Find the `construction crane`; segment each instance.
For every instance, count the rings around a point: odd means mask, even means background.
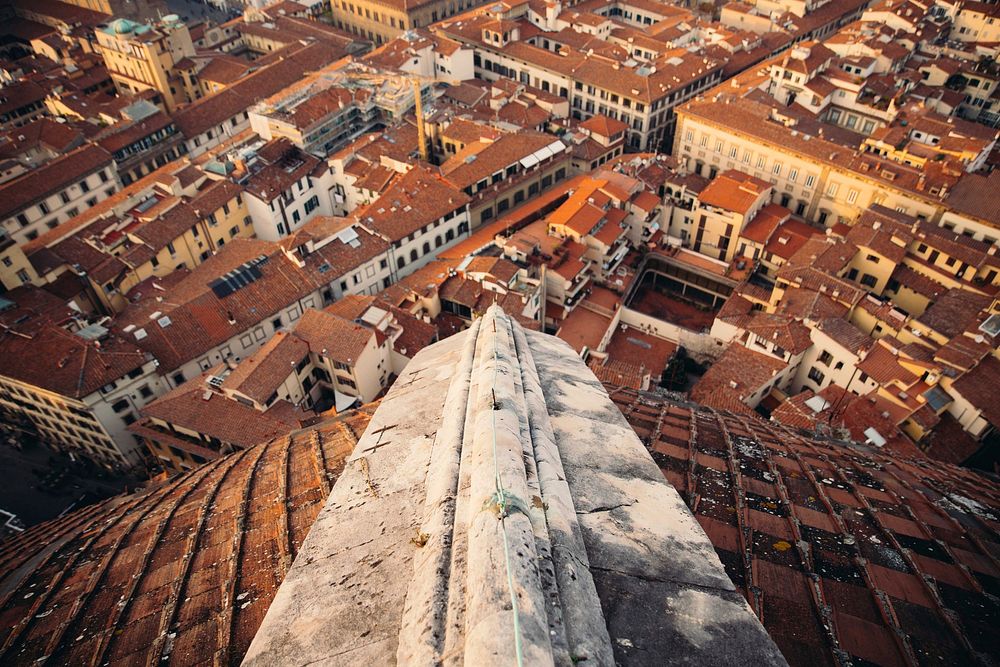
[[[409,77],[413,86],[415,99],[415,112],[418,135],[418,144],[420,156],[425,162],[430,162],[430,154],[427,139],[423,109],[421,90],[421,85],[426,82],[429,83],[444,83],[450,85],[460,85],[462,81],[454,79],[443,79],[421,76],[404,72],[403,75]]]
[[[421,159],[426,162],[430,162],[430,155],[427,141],[423,111],[421,81],[414,77],[411,77],[411,82],[414,89],[415,103],[415,112],[418,135],[418,146]]]
[[[430,161],[430,152],[428,144],[421,90],[421,86],[426,83],[434,84],[441,83],[452,85],[460,85],[463,81],[456,79],[445,79],[419,75],[404,71],[388,72],[369,72],[353,70],[349,72],[349,76],[357,81],[363,81],[382,82],[397,77],[405,78],[410,80],[414,95],[415,112],[418,134],[418,145],[420,157],[426,162]]]

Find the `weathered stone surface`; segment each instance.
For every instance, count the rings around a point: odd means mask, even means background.
[[[596,379],[569,347],[552,337],[525,331],[495,307],[469,331],[421,351],[382,402],[313,527],[246,656],[245,664],[514,664],[518,645],[527,664],[645,664],[686,663],[781,664],[785,663],[742,597],[735,592],[705,534],[660,472]],[[512,588],[520,627],[515,634]]]

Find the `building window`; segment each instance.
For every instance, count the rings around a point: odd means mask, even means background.
[[[819,355],[818,361],[824,365],[828,366],[832,360],[832,354],[825,350]]]
[[[808,378],[817,384],[822,384],[825,378],[825,375],[815,367],[812,367],[808,373]]]

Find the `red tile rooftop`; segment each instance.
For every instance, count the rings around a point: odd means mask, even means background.
[[[772,186],[767,182],[745,173],[734,170],[729,170],[718,175],[699,195],[699,201],[704,204],[745,215],[764,192],[768,191]]]
[[[563,319],[556,336],[565,341],[579,353],[583,353],[584,349],[597,350],[604,336],[611,324],[611,318],[607,316],[591,311],[580,304]]]
[[[734,585],[744,595],[792,667],[844,664],[973,664],[1000,655],[996,626],[1000,607],[992,594],[1000,585],[1000,569],[995,558],[1000,548],[1000,487],[994,479],[938,461],[887,455],[860,446],[804,436],[773,423],[668,400],[653,394],[608,386],[609,393],[669,480],[682,495],[709,536]]]
[[[0,545],[0,663],[27,665],[43,654],[60,664],[164,664],[193,665],[201,663],[239,664],[296,554],[369,419],[375,405],[216,460],[157,487],[102,502],[32,528]]]
[[[847,429],[851,439],[864,443],[869,437],[865,432],[874,428],[885,441],[882,451],[894,456],[921,457],[920,449],[897,427],[897,421],[891,416],[882,416],[893,410],[890,401],[874,391],[865,396],[857,396],[835,385],[829,385],[817,394],[808,389],[782,402],[771,414],[772,420],[793,428],[801,428],[811,431],[835,428]],[[818,395],[826,407],[818,411],[813,410],[806,402]]]
[[[787,364],[774,356],[754,351],[735,343],[729,346],[695,385],[690,392],[692,400],[703,402],[718,389],[731,390],[743,401],[747,401],[752,394],[771,381],[778,373],[786,368]]]
[[[800,250],[808,239],[822,235],[820,231],[799,219],[792,217],[781,223],[777,229],[771,234],[770,239],[765,246],[765,253],[770,253],[783,259],[787,260]]]
[[[791,215],[791,211],[784,207],[773,203],[765,205],[744,228],[740,233],[741,237],[762,245],[768,241],[781,222],[788,219]]]
[[[674,354],[678,346],[676,343],[643,332],[639,329],[626,325],[619,325],[613,334],[606,350],[609,360],[643,366],[650,372],[654,379],[660,375],[670,357]]]
[[[604,137],[610,138],[627,130],[629,126],[622,122],[600,114],[597,114],[580,123],[579,127],[585,129],[594,134]]]
[[[651,375],[649,369],[643,366],[620,361],[591,359],[588,365],[591,370],[601,382],[639,390],[647,389]]]
[[[604,287],[596,286],[591,289],[591,293],[587,296],[586,301],[610,312],[613,312],[620,307],[622,298],[621,295]]]

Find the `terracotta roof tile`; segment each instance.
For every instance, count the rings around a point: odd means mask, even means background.
[[[883,341],[873,347],[858,365],[858,369],[870,376],[881,385],[887,385],[894,382],[898,382],[908,386],[917,380],[917,376],[901,364],[897,352],[889,345]]]
[[[772,187],[769,183],[745,173],[734,170],[729,170],[718,175],[698,196],[699,201],[703,204],[746,215],[754,203]]]
[[[916,320],[949,338],[960,334],[966,330],[974,319],[978,317],[981,310],[989,306],[993,301],[993,297],[972,292],[957,287],[949,290],[933,302]]]
[[[310,350],[319,355],[353,366],[376,334],[374,330],[324,311],[306,310],[296,324],[294,332],[297,337],[307,342]]]
[[[597,114],[580,123],[579,127],[599,136],[610,138],[627,130],[629,125],[601,114]]]
[[[88,144],[50,162],[19,177],[0,185],[0,219],[6,218],[79,180],[88,175],[111,165],[113,161],[110,153],[100,146]]]
[[[608,386],[610,394],[666,476],[685,499],[708,534],[734,585],[745,596],[791,665],[837,664],[843,657],[867,664],[902,664],[919,661],[930,653],[955,664],[976,661],[975,655],[994,655],[998,650],[996,635],[987,629],[1000,610],[994,597],[987,594],[1000,578],[992,553],[1000,544],[1000,489],[995,480],[943,462],[885,454],[862,446],[794,433],[778,424],[717,412],[652,394]]]
[[[760,244],[766,244],[780,224],[791,216],[791,211],[782,206],[772,203],[764,206],[742,230],[740,236]]]
[[[288,436],[220,458],[160,486],[103,502],[28,530],[0,546],[2,594],[0,598],[0,660],[6,663],[48,656],[64,664],[161,662],[167,657],[172,664],[193,665],[208,659],[235,664],[241,659],[337,476],[371,417],[369,407]]]
[[[297,428],[313,415],[299,411],[285,403],[263,412],[212,391],[206,383],[207,379],[222,369],[213,369],[213,371],[192,379],[141,408],[142,419],[129,427],[131,431],[151,440],[165,442],[210,459],[217,458],[219,450],[211,448],[207,442],[196,445],[186,438],[180,438],[151,423],[150,418],[160,419],[176,426],[194,431],[227,444],[245,448],[270,440]]]
[[[160,372],[169,372],[238,334],[248,330],[336,278],[363,264],[386,250],[386,242],[359,229],[360,244],[357,248],[335,240],[307,256],[302,266],[288,258],[277,243],[235,238],[191,272],[175,271],[169,280],[153,280],[164,289],[156,289],[150,284],[140,284],[129,293],[130,304],[114,322],[119,331],[130,324],[143,329],[146,335],[137,344],[154,355],[160,363]],[[256,267],[261,277],[220,297],[211,286],[218,277],[248,264]],[[164,315],[170,320],[164,328],[156,320]],[[149,317],[159,311],[157,318]]]
[[[600,382],[640,390],[648,388],[651,373],[641,365],[637,365],[617,360],[608,359],[603,361],[593,359],[587,364]]]
[[[743,328],[793,354],[798,354],[804,351],[812,345],[810,337],[809,328],[795,319],[779,314],[769,314],[758,310],[751,312],[745,323]]]
[[[997,390],[997,382],[1000,377],[1000,361],[995,356],[989,355],[982,359],[976,366],[954,382],[953,387],[960,395],[971,403],[975,409],[981,410],[984,417],[995,427],[1000,426],[1000,394]]]
[[[391,241],[398,241],[454,211],[463,209],[470,200],[465,193],[424,166],[415,166],[396,180],[372,204],[352,214],[361,224]]]
[[[82,398],[148,363],[149,359],[135,344],[121,337],[112,335],[101,341],[90,341],[53,324],[48,324],[27,335],[20,335],[5,329],[0,337],[0,371],[4,376],[72,398]]]
[[[732,344],[726,350],[713,364],[692,389],[690,393],[693,400],[700,401],[721,389],[734,392],[743,400],[747,399],[751,394],[772,380],[775,375],[786,367],[786,363],[772,356],[751,350],[739,344]]]
[[[296,367],[309,354],[309,345],[302,338],[284,331],[279,331],[255,353],[248,358],[243,360],[225,378],[221,386],[225,390],[232,390],[265,405],[268,399],[283,382],[294,372]]]

